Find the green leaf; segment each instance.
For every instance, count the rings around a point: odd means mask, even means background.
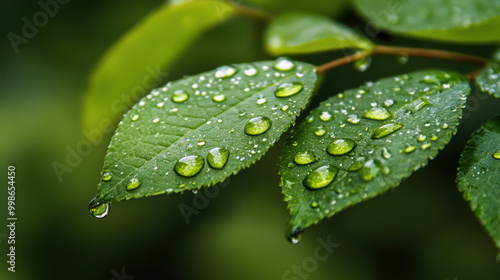
[[[164,80],[168,74],[166,72],[189,45],[206,30],[223,22],[232,14],[233,8],[227,4],[219,1],[206,0],[182,3],[174,6],[166,5],[150,15],[142,22],[113,45],[102,58],[91,76],[89,87],[84,97],[83,119],[85,127],[90,130],[98,127],[102,121],[115,121],[141,97]]]
[[[476,82],[479,87],[483,92],[487,92],[500,99],[500,48],[495,53],[491,62],[489,62],[485,69],[481,70],[476,78]]]
[[[500,1],[482,0],[467,1],[459,0],[422,0],[418,1],[410,0],[402,0],[398,1],[386,0],[354,0],[357,8],[363,16],[367,18],[371,24],[391,32],[417,37],[446,41],[463,42],[494,42],[500,40],[500,32],[498,32],[498,26],[500,26]]]
[[[498,248],[500,248],[500,205],[499,201],[500,195],[500,116],[497,116],[484,124],[480,129],[473,133],[464,150],[460,159],[457,179],[458,185],[458,189],[462,192],[465,199],[470,202],[471,209],[479,219],[494,240]]]
[[[295,12],[304,12],[317,14],[330,15],[338,15],[345,10],[348,6],[348,0],[337,0],[333,1],[329,0],[311,0],[307,1],[301,0],[247,0],[248,3],[254,4],[258,6],[258,8],[264,8],[264,9],[274,13]]]
[[[339,94],[328,99],[310,113],[306,120],[292,130],[292,134],[287,141],[279,162],[282,191],[290,209],[289,235],[293,239],[295,235],[303,229],[350,206],[380,194],[398,185],[413,172],[425,165],[448,143],[455,132],[470,90],[469,82],[461,75],[456,73],[436,70],[427,70],[384,79]]]
[[[279,16],[271,23],[267,30],[265,38],[267,50],[273,55],[310,53],[348,48],[370,49],[374,46],[370,41],[359,35],[353,30],[343,25],[323,16],[298,13],[292,13]]]
[[[166,193],[181,192],[215,184],[256,162],[267,151],[295,120],[310,98],[317,79],[315,65],[283,59],[220,67],[215,70],[172,82],[161,88],[154,90],[128,111],[119,125],[109,147],[103,167],[103,180],[98,187],[96,203],[105,203]]]

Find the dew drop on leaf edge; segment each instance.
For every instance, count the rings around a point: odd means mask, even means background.
[[[276,64],[272,67],[275,69],[281,71],[288,71],[292,70],[295,66],[295,64],[289,59],[285,57],[280,57],[279,59],[278,57]]]
[[[108,172],[105,172],[102,177],[102,181],[106,182],[111,180],[113,176],[112,173]]]
[[[90,201],[89,206],[89,211],[92,216],[98,219],[101,219],[106,217],[109,213],[111,208],[109,203],[105,203],[105,204],[97,202],[96,203],[96,198],[94,198]]]

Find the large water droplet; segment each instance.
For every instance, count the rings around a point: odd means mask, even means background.
[[[328,121],[332,119],[332,115],[327,111],[323,111],[320,115],[320,117],[319,115],[320,120],[324,121]]]
[[[290,82],[292,83],[286,82],[288,83],[284,83],[277,87],[275,91],[275,96],[278,97],[288,97],[296,94],[302,90],[303,88],[303,84],[299,82]]]
[[[500,150],[497,150],[493,155],[494,158],[496,159],[500,159]]]
[[[363,114],[363,118],[377,120],[385,120],[391,117],[391,113],[386,109],[382,107],[375,107],[369,109]]]
[[[403,124],[395,123],[390,123],[381,126],[375,129],[372,135],[372,138],[377,139],[383,138],[384,137],[395,132],[400,129],[404,126]]]
[[[363,72],[367,70],[370,67],[372,59],[370,58],[372,57],[367,57],[356,61],[353,65],[355,70],[360,71],[358,72]]]
[[[217,94],[213,96],[212,100],[216,102],[222,102],[226,100],[226,96],[223,94]]]
[[[276,70],[283,71],[287,71],[292,70],[295,66],[295,64],[290,59],[283,57],[281,57],[277,59],[277,63],[272,67],[276,69]]]
[[[174,167],[174,171],[179,175],[186,177],[192,177],[199,173],[203,168],[205,162],[203,157],[195,155],[190,155],[192,156],[186,156],[182,158],[177,161]]]
[[[325,165],[315,169],[304,179],[303,184],[309,189],[314,190],[323,188],[330,184],[334,179],[338,172],[337,168],[331,165]]]
[[[314,132],[314,133],[316,136],[320,136],[324,135],[327,131],[327,127],[323,125],[321,125],[317,127],[316,128]]]
[[[140,179],[136,178],[131,178],[127,184],[126,189],[128,191],[130,191],[136,189],[141,186],[142,182]]]
[[[271,127],[272,123],[271,119],[268,118],[264,116],[265,117],[254,117],[247,121],[244,128],[245,133],[249,135],[258,135],[262,134],[267,131]]]
[[[357,145],[357,144],[354,140],[346,138],[347,139],[338,139],[330,143],[327,147],[327,152],[332,155],[344,155],[352,151]]]
[[[360,119],[357,114],[352,114],[348,116],[347,121],[353,124],[356,124],[360,122]]]
[[[229,150],[225,148],[221,147],[215,147],[217,148],[213,148],[208,152],[207,157],[207,161],[210,166],[215,169],[221,169],[224,167],[228,160],[229,156]]]
[[[228,66],[222,66],[218,68],[217,68],[215,73],[215,77],[218,78],[227,78],[233,76],[237,71],[234,67]]]
[[[102,177],[102,181],[105,181],[106,182],[111,180],[113,176],[112,173],[108,172],[105,172]]]
[[[172,97],[172,101],[178,103],[186,101],[189,97],[189,95],[186,91],[182,90],[177,90],[173,93]]]
[[[294,162],[299,165],[305,165],[310,164],[317,161],[317,159],[313,151],[303,151],[295,154],[294,158]]]
[[[105,217],[109,214],[110,210],[110,204],[108,203],[104,204],[97,202],[96,203],[96,198],[94,198],[90,201],[89,206],[89,211],[92,216],[96,218],[101,219]]]

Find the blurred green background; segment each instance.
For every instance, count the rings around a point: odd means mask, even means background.
[[[75,149],[84,137],[81,124],[82,98],[90,74],[102,54],[121,36],[152,11],[164,5],[164,1],[113,1],[73,1],[61,6],[59,12],[15,53],[6,36],[10,32],[20,33],[23,17],[31,18],[41,7],[34,1],[3,1],[1,5],[1,33],[4,37],[1,44],[0,109],[0,152],[5,186],[0,193],[0,279],[128,279],[121,273],[141,279],[282,279],[284,273],[314,255],[318,237],[341,245],[314,270],[301,277],[290,274],[288,279],[358,279],[500,279],[500,265],[495,262],[497,251],[492,241],[470,211],[454,183],[459,154],[470,134],[489,118],[498,113],[500,102],[474,90],[464,119],[457,135],[442,153],[424,169],[417,172],[395,190],[343,212],[305,231],[302,241],[295,246],[285,240],[287,210],[278,186],[277,161],[283,141],[278,142],[260,162],[230,179],[229,184],[186,224],[178,208],[182,202],[193,207],[193,194],[159,196],[115,204],[107,219],[97,220],[88,213],[88,202],[94,196],[110,135],[105,135],[101,143],[92,149],[71,172],[64,173],[60,183],[52,167],[53,162],[64,163],[69,149]],[[224,64],[270,59],[262,47],[263,24],[236,18],[206,33],[181,56],[165,81],[211,69]],[[475,68],[463,63],[411,57],[406,64],[399,64],[396,57],[376,56],[367,72],[357,73],[350,64],[327,72],[324,85],[311,106],[331,95],[374,79],[425,68],[449,68],[465,73]],[[16,273],[8,272],[6,262],[7,168],[10,164],[16,166],[17,198]],[[383,44],[446,49],[488,58],[495,46],[457,45],[416,40],[380,34],[374,40]],[[325,11],[345,23],[362,31],[365,25],[349,8],[341,12]],[[319,64],[341,56],[341,51],[293,58]]]

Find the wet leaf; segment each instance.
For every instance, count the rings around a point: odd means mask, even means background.
[[[372,43],[351,29],[326,17],[315,15],[300,13],[292,13],[288,14],[284,14],[276,18],[270,25],[266,33],[266,48],[273,55],[310,53],[348,48],[369,49],[373,47]]]
[[[493,56],[493,58],[483,70],[481,70],[476,78],[476,82],[477,84],[483,92],[487,92],[500,99],[500,49],[498,49]]]
[[[268,61],[219,67],[214,70],[169,83],[163,87],[154,90],[136,104],[128,111],[119,125],[109,147],[103,167],[103,180],[98,186],[96,203],[105,203],[166,193],[197,189],[217,183],[260,159],[282,134],[293,123],[310,98],[316,82],[315,66],[305,63],[283,59]]]
[[[141,97],[160,83],[168,76],[168,70],[188,46],[206,30],[225,21],[232,14],[233,8],[224,2],[209,0],[202,0],[172,5],[166,5],[150,15],[146,19],[124,36],[108,50],[99,62],[91,77],[89,87],[84,97],[83,120],[85,127],[90,130],[98,127],[102,121],[115,121]]]
[[[464,150],[460,159],[457,180],[458,184],[458,188],[463,194],[465,200],[469,201],[472,210],[486,229],[493,239],[498,248],[500,248],[500,206],[499,202],[500,194],[500,117],[495,117],[483,125],[480,129],[473,133]]]
[[[461,75],[456,73],[436,70],[427,70],[370,82],[356,89],[352,89],[328,99],[310,113],[306,120],[296,127],[287,141],[279,162],[282,190],[290,212],[290,222],[289,235],[291,239],[301,230],[353,205],[383,193],[391,188],[398,186],[402,180],[434,158],[449,141],[456,131],[470,87],[466,79]],[[293,158],[306,152],[316,160],[307,165],[299,165]]]
[[[300,0],[247,0],[246,2],[256,5],[259,9],[262,8],[276,14],[280,13],[291,12],[303,12],[327,15],[338,15],[347,9],[349,5],[348,0],[337,0],[333,1],[329,0],[312,0],[308,1]],[[243,4],[243,2],[239,2]]]
[[[388,0],[356,0],[354,1],[358,11],[374,25],[391,32],[417,37],[446,41],[465,42],[495,42],[500,40],[500,34],[497,29],[500,24],[500,1],[480,0],[471,1],[457,0],[425,0],[421,1],[407,0],[396,1]]]

